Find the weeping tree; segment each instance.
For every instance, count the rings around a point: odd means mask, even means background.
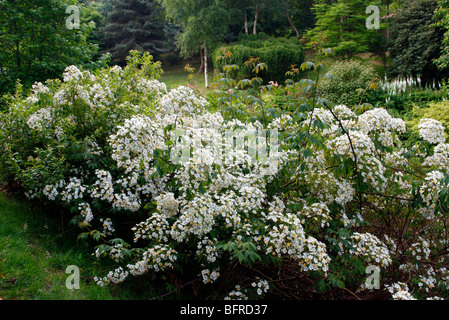
[[[182,30],[177,38],[177,45],[180,51],[181,56],[185,58],[189,58],[198,53],[202,53],[202,67],[205,77],[205,87],[209,86],[208,82],[207,67],[208,55],[214,50],[217,45],[224,37],[227,31],[230,20],[230,17],[227,9],[221,0],[160,0],[166,11],[167,17],[180,26]]]

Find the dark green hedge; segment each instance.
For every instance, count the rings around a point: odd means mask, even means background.
[[[222,54],[223,47],[232,52],[232,56],[226,60],[226,64],[235,64],[239,66],[239,71],[236,78],[251,78],[253,75],[250,68],[245,66],[244,63],[249,60],[251,56],[258,58],[267,65],[268,70],[258,75],[266,82],[271,81],[277,81],[281,84],[286,80],[285,73],[291,69],[291,65],[296,65],[298,68],[304,61],[305,55],[303,45],[295,38],[275,38],[264,35],[257,36],[251,35],[242,37],[235,43],[218,47],[213,53],[213,60],[215,69],[221,70],[225,62],[216,58]]]

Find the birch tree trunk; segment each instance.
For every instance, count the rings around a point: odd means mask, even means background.
[[[258,7],[256,3],[255,12],[255,16],[253,28],[253,34],[255,34],[256,36],[257,32],[257,28],[258,12]]]
[[[198,69],[198,74],[201,74],[203,72],[204,68],[204,60],[203,45],[201,45],[200,50],[200,60],[201,62],[199,70]]]
[[[244,26],[245,34],[247,35],[249,34],[248,25],[247,12],[245,8],[244,17]]]
[[[207,88],[209,87],[208,80],[208,74],[207,57],[207,48],[205,44],[204,46],[204,51],[203,55],[204,59],[204,66],[205,82],[205,87]]]

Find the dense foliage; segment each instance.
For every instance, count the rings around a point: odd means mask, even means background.
[[[326,98],[333,103],[342,103],[350,106],[354,106],[366,101],[366,99],[370,92],[374,91],[378,80],[378,76],[374,69],[371,66],[362,64],[356,61],[342,61],[334,64],[329,68],[329,74],[334,75],[325,79],[318,84],[318,91],[320,95]]]
[[[411,2],[391,18],[391,30],[388,49],[392,60],[388,72],[389,77],[420,77],[423,83],[428,84],[436,80],[441,80],[444,73],[438,69],[434,62],[440,55],[442,49],[443,33],[442,29],[435,26],[437,19],[433,16],[438,4],[435,0],[421,0]]]
[[[285,299],[355,298],[408,299],[449,299],[449,235],[447,227],[449,200],[449,85],[447,81],[449,15],[446,0],[368,2],[364,0],[280,0],[135,0],[59,1],[53,0],[19,1],[0,1],[0,94],[7,93],[0,102],[0,183],[40,205],[49,205],[70,218],[72,230],[78,230],[78,241],[93,251],[96,274],[90,281],[104,287],[140,282],[139,288],[162,286],[160,299],[177,293],[177,298],[240,299],[275,297]],[[189,74],[186,86],[176,84],[170,91],[161,80],[163,64],[154,61],[154,56],[172,49],[177,46],[167,57]],[[197,89],[193,66],[178,63],[199,53],[207,89]],[[70,29],[65,24],[67,6],[74,4],[81,10],[80,28]],[[379,29],[367,28],[367,5],[377,5],[381,13]],[[211,56],[215,70],[214,85],[208,86],[208,60]],[[100,52],[111,52],[114,66],[106,67],[109,59]]]
[[[251,57],[257,58],[262,62],[266,64],[267,69],[261,74],[266,81],[271,81],[284,82],[286,72],[290,70],[293,65],[298,66],[304,62],[305,53],[302,44],[295,38],[275,38],[262,34],[256,36],[252,35],[248,36],[242,36],[238,42],[220,47],[216,49],[212,56],[215,68],[221,70],[225,64],[239,66],[238,75],[239,78],[250,78],[254,74],[253,67],[245,62],[250,60]],[[219,59],[223,54],[223,49],[231,54],[225,59]]]
[[[53,0],[25,1],[0,1],[0,99],[3,94],[14,92],[18,80],[26,88],[30,87],[34,82],[59,77],[68,65],[77,64],[92,68],[105,66],[104,60],[97,63],[92,59],[98,50],[98,46],[86,40],[94,25],[83,19],[83,10],[81,10],[81,18],[80,29],[67,29],[65,20],[70,17],[66,12],[66,7],[76,1],[57,1]],[[5,102],[0,100],[0,109]]]
[[[368,5],[380,5],[375,1],[368,2],[361,0],[340,0],[336,1],[316,1],[312,9],[316,18],[316,22],[314,27],[307,31],[306,37],[310,39],[311,44],[318,42],[327,47],[331,47],[337,55],[350,60],[355,54],[369,51],[378,53],[382,52],[384,40],[381,33],[376,29],[368,29],[366,25],[367,18],[366,9]]]
[[[293,96],[286,97],[297,107],[290,112],[273,112],[264,119],[224,119],[221,111],[211,112],[208,101],[196,95],[191,88],[181,87],[168,91],[156,78],[161,74],[160,66],[152,61],[151,56],[133,53],[126,68],[115,67],[94,73],[71,66],[64,71],[63,80],[35,84],[30,95],[17,98],[0,118],[1,171],[10,182],[23,188],[28,197],[58,204],[71,210],[74,223],[81,228],[80,238],[99,241],[94,253],[100,259],[112,259],[117,267],[108,274],[95,279],[99,285],[124,282],[128,277],[149,274],[166,281],[168,290],[175,289],[181,283],[191,284],[194,293],[201,297],[240,299],[265,296],[284,280],[277,277],[305,277],[318,289],[324,291],[345,287],[357,295],[364,290],[375,290],[365,281],[367,266],[380,271],[382,286],[379,291],[398,299],[447,297],[448,279],[447,197],[448,147],[442,123],[432,119],[422,119],[419,124],[419,141],[409,148],[403,146],[400,137],[406,130],[405,121],[391,116],[384,108],[375,108],[358,114],[344,105],[331,105],[327,100],[317,97],[296,102]],[[317,84],[310,79],[291,84],[291,88],[314,89]],[[305,63],[301,67],[317,67],[312,63]]]

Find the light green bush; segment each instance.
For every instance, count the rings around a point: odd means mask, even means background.
[[[433,102],[429,103],[427,107],[420,107],[416,105],[413,108],[411,112],[412,119],[406,122],[412,131],[417,133],[419,129],[418,128],[419,123],[421,118],[429,118],[434,119],[441,122],[446,129],[446,134],[449,134],[449,101],[441,101],[437,102]]]
[[[334,75],[336,77],[324,79],[319,85],[317,93],[332,102],[352,106],[359,103],[365,99],[370,92],[370,84],[377,79],[377,74],[374,69],[370,66],[362,64],[356,61],[342,61],[336,63],[329,68],[328,72]],[[357,89],[362,89],[366,92],[357,92]]]

